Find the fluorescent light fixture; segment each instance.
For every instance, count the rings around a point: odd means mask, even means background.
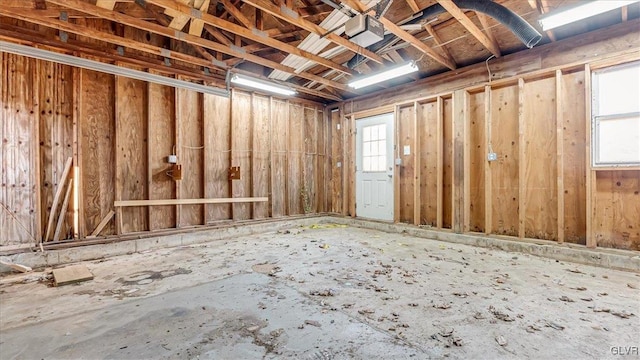
[[[204,85],[140,71],[118,66],[64,54],[23,45],[0,41],[0,52],[5,52],[52,62],[86,69],[148,82],[177,88],[181,88],[202,93],[228,97],[229,93],[226,90]]]
[[[282,86],[269,82],[244,76],[235,73],[231,79],[232,83],[260,90],[274,93],[287,96],[293,96],[297,92],[285,86]]]
[[[621,1],[617,0],[598,0],[594,1],[583,1],[579,2],[579,5],[548,14],[539,18],[539,22],[543,30],[545,31],[587,18],[593,16],[639,2],[640,0],[625,0]]]
[[[400,66],[394,67],[390,69],[355,80],[347,84],[354,89],[358,89],[362,88],[378,83],[395,78],[418,71],[419,70],[415,62],[411,61]]]

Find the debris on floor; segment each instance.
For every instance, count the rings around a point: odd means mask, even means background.
[[[61,286],[90,280],[94,278],[92,273],[88,270],[87,265],[74,265],[56,269],[53,270],[54,286]]]
[[[10,268],[16,271],[24,273],[34,271],[31,267],[19,264],[14,263],[6,259],[0,259],[0,264],[1,264]]]

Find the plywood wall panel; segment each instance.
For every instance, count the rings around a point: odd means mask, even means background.
[[[252,166],[251,162],[252,140],[252,106],[251,95],[241,92],[233,91],[232,98],[232,129],[231,133],[232,155],[232,166],[240,166],[240,180],[233,180],[232,185],[232,189],[233,197],[251,197],[251,172]],[[251,218],[251,204],[241,203],[233,204],[233,220],[245,220]]]
[[[443,100],[443,168],[443,212],[442,216],[444,228],[452,228],[453,192],[453,135],[454,131],[453,122],[453,102],[451,98]]]
[[[143,200],[148,199],[148,192],[147,181],[148,173],[147,162],[147,87],[145,82],[122,77],[116,77],[116,93],[118,97],[116,101],[116,183],[120,188],[120,200]],[[122,228],[122,233],[126,233],[144,231],[149,229],[148,220],[148,207],[126,207],[121,210],[122,217],[120,221]]]
[[[301,193],[303,186],[302,178],[303,174],[303,165],[302,160],[305,149],[304,142],[304,111],[302,106],[298,104],[290,104],[289,111],[289,142],[288,165],[288,202],[289,215],[302,214],[304,211],[301,197]]]
[[[115,186],[115,77],[107,74],[85,70],[81,70],[80,76],[81,80],[80,85],[81,97],[79,106],[78,120],[80,128],[80,152],[82,152],[80,174],[82,182],[82,195],[84,211],[83,218],[87,232],[91,233],[105,216],[113,209]],[[100,234],[104,235],[115,234],[115,226],[111,221]]]
[[[202,94],[193,91],[182,89],[176,89],[176,125],[178,137],[177,153],[179,162],[182,166],[183,179],[178,181],[180,188],[179,194],[180,198],[204,198],[203,178],[204,174],[204,151],[205,147],[203,132],[202,101]],[[192,226],[204,224],[204,205],[180,205],[180,212],[179,226]]]
[[[402,160],[402,165],[400,168],[400,195],[400,222],[413,223],[414,209],[414,197],[415,171],[414,166],[415,150],[414,145],[416,133],[414,127],[414,109],[411,105],[410,107],[404,107],[399,110],[398,129],[400,156]],[[408,155],[404,152],[407,147],[409,151]]]
[[[420,177],[420,182],[421,223],[435,227],[437,219],[437,189],[438,169],[437,165],[438,153],[438,144],[437,140],[438,134],[437,128],[438,114],[439,111],[436,100],[417,105],[422,108],[417,113],[421,115],[418,119],[418,134],[421,146],[419,155]]]
[[[562,112],[563,126],[564,194],[565,241],[586,245],[586,168],[585,149],[586,145],[585,112],[585,96],[584,71],[574,73],[564,74],[562,78],[562,100],[563,108]]]
[[[39,78],[38,95],[40,107],[39,118],[39,135],[40,143],[39,152],[41,189],[40,194],[41,202],[42,232],[44,233],[52,203],[55,190],[60,183],[66,160],[73,155],[73,93],[74,87],[71,67],[44,61],[37,61]],[[72,223],[73,209],[69,205],[67,213],[63,218],[60,239],[73,238]]]
[[[270,172],[269,168],[270,158],[270,142],[271,138],[270,123],[270,98],[257,95],[252,95],[252,110],[253,128],[252,133],[253,137],[252,144],[252,166],[251,170],[252,182],[252,191],[251,196],[258,197],[269,197],[270,181]],[[253,203],[253,218],[265,218],[269,216],[270,203],[266,202]]]
[[[36,60],[3,53],[0,65],[2,79],[0,85],[1,96],[0,100],[2,121],[0,137],[2,142],[0,165],[2,166],[0,181],[0,245],[24,243],[33,243],[38,235],[38,220],[37,213],[38,201],[36,171],[36,153],[38,113],[38,90],[36,86],[32,86],[36,81],[37,77]]]
[[[203,99],[204,113],[204,121],[205,157],[204,161],[205,167],[205,197],[212,198],[224,198],[231,197],[228,176],[228,169],[230,166],[231,132],[230,99],[223,97],[205,94]],[[206,204],[206,222],[231,219],[231,204]]]
[[[555,93],[555,79],[554,77],[524,83],[525,96],[524,107],[524,115],[527,120],[525,130],[525,159],[521,159],[525,165],[525,205],[525,237],[552,240],[557,240],[557,185]]]
[[[594,232],[598,246],[635,250],[640,250],[640,171],[634,170],[619,170],[617,171],[601,171],[597,172],[595,196],[595,211]]]
[[[488,152],[486,138],[485,109],[485,96],[484,92],[474,93],[469,95],[470,127],[469,126],[470,136],[470,170],[470,192],[469,196],[470,202],[470,231],[484,232],[485,210],[485,166]]]
[[[316,184],[319,182],[317,178],[318,174],[316,161],[317,161],[317,130],[318,125],[316,108],[304,107],[303,113],[304,129],[304,152],[302,157],[303,161],[303,165],[302,169],[303,173],[303,183],[301,191],[301,199],[304,213],[311,213],[316,212],[317,206],[317,193]]]
[[[492,183],[492,226],[494,234],[518,236],[518,206],[519,202],[518,161],[519,146],[518,135],[518,87],[513,85],[492,90],[491,105],[491,126],[493,151],[497,154],[498,160],[491,163]]]
[[[272,186],[271,190],[272,212],[272,217],[281,217],[287,214],[287,198],[289,184],[287,159],[289,114],[288,103],[285,101],[273,99],[271,115],[272,129],[271,135],[272,147],[271,165],[272,171]]]
[[[170,87],[148,83],[148,152],[149,166],[148,185],[149,199],[174,199],[176,195],[176,182],[166,173],[171,170],[171,165],[167,163],[167,156],[173,153],[175,142],[175,89]],[[150,230],[173,228],[176,226],[176,206],[150,206],[149,211],[149,226]]]

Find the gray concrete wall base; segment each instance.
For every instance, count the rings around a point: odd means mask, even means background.
[[[336,223],[392,233],[405,233],[411,236],[448,242],[529,254],[558,260],[640,273],[640,252],[612,249],[590,249],[584,246],[573,244],[561,244],[551,241],[532,239],[517,240],[513,238],[488,236],[480,234],[459,234],[448,231],[441,231],[404,224],[394,224],[335,216],[330,220]]]
[[[328,221],[333,218],[323,216],[269,221],[257,223],[235,224],[208,229],[198,230],[184,233],[137,239],[111,242],[102,244],[79,246],[63,249],[20,253],[2,257],[11,262],[39,269],[83,261],[93,260],[115,256],[166,248],[199,244],[220,240],[231,239],[236,237],[282,230],[294,227],[307,226]],[[0,264],[0,273],[12,272],[11,268]]]
[[[268,221],[257,223],[231,224],[215,228],[193,231],[185,233],[91,245],[41,252],[21,253],[4,257],[10,261],[37,269],[84,261],[159,249],[199,244],[249,235],[276,231],[315,224],[333,223],[392,233],[403,233],[415,237],[534,255],[568,262],[636,272],[640,273],[640,252],[611,249],[589,249],[583,246],[572,244],[560,244],[550,241],[529,239],[519,240],[505,237],[489,236],[478,234],[458,234],[448,231],[441,231],[404,224],[396,224],[365,220],[339,216],[317,216],[311,217]],[[0,273],[12,271],[8,267],[0,265]]]

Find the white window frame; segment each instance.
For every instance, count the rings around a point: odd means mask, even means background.
[[[626,63],[605,68],[593,70],[591,75],[592,83],[592,91],[591,95],[592,101],[591,113],[592,153],[592,165],[594,168],[601,167],[625,167],[640,166],[640,159],[637,161],[618,161],[614,162],[606,161],[600,161],[599,157],[600,151],[600,124],[605,121],[636,117],[640,122],[640,111],[628,113],[621,113],[606,115],[599,115],[598,82],[598,74],[623,69],[627,67],[640,66],[640,60],[634,62]]]

